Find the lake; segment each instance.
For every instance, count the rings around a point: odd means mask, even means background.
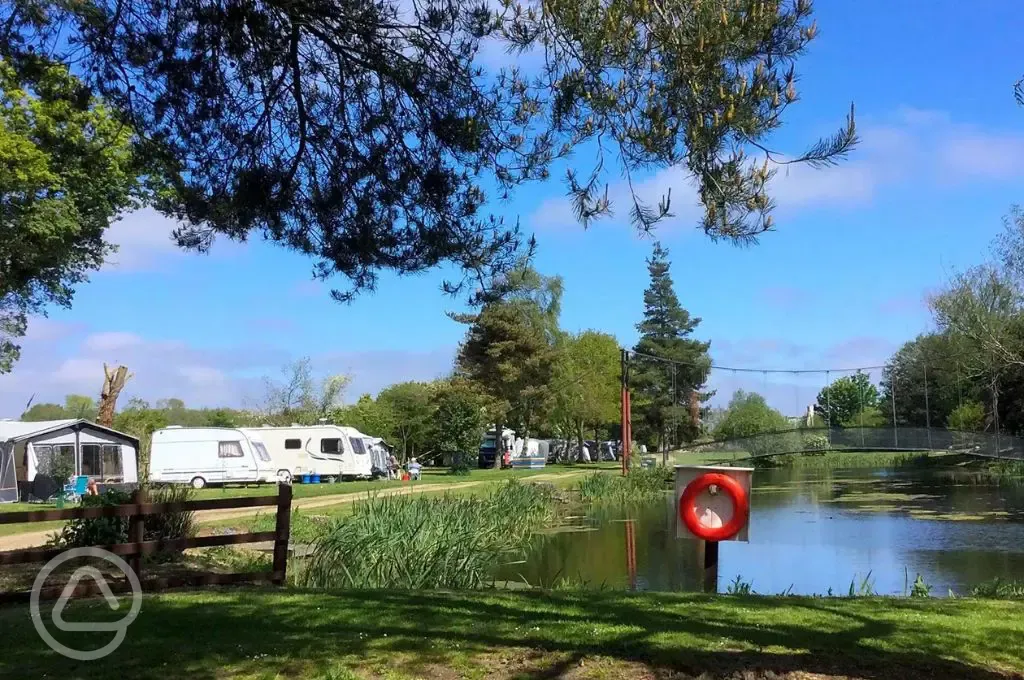
[[[935,595],[966,594],[972,586],[996,577],[1024,579],[1024,486],[971,485],[952,482],[947,473],[933,470],[831,470],[786,468],[754,471],[749,543],[724,542],[720,551],[719,591],[724,592],[737,576],[759,593],[847,594],[852,582],[857,590],[866,578],[875,593],[889,595],[905,594],[919,573]],[[596,588],[683,591],[700,590],[701,558],[697,541],[675,539],[675,507],[669,492],[664,501],[635,508],[597,508],[584,517],[569,518],[567,525],[539,536],[522,563],[505,565],[498,579],[546,587],[559,583]],[[631,583],[627,563],[627,521],[632,521],[636,570],[635,583]]]

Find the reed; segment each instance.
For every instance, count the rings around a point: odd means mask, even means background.
[[[627,476],[603,473],[596,473],[585,476],[573,487],[585,504],[605,503],[626,504],[648,502],[660,498],[669,487],[674,473],[670,467],[656,467],[649,468],[633,468]]]
[[[554,502],[551,492],[543,486],[510,480],[486,496],[404,496],[372,497],[355,505],[351,514],[332,521],[314,541],[311,555],[299,567],[297,582],[306,587],[336,589],[349,588],[372,589],[467,589],[480,588],[492,583],[494,572],[501,563],[522,552],[534,531],[552,519]]]

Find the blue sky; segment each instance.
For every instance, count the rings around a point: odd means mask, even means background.
[[[931,325],[923,299],[955,270],[981,261],[1010,204],[1024,201],[1024,109],[1016,106],[1011,87],[1024,71],[1017,45],[1024,7],[1011,1],[951,2],[909,0],[902,2],[819,2],[816,15],[821,34],[798,64],[800,103],[790,109],[773,147],[792,154],[841,125],[851,101],[855,102],[863,143],[842,166],[821,172],[799,167],[780,173],[773,189],[778,200],[777,229],[747,249],[710,241],[695,229],[697,210],[684,173],[666,169],[644,179],[646,195],[653,200],[671,185],[676,219],[659,227],[657,235],[671,251],[677,292],[684,306],[703,319],[698,335],[711,341],[715,362],[730,366],[769,368],[845,368],[882,363],[894,348]],[[218,243],[208,257],[177,252],[167,236],[172,224],[145,210],[113,226],[110,237],[122,247],[106,268],[79,289],[73,307],[32,322],[20,365],[0,380],[0,417],[16,417],[28,399],[59,400],[68,392],[95,394],[101,385],[103,361],[126,363],[135,373],[125,396],[179,397],[194,405],[255,403],[262,394],[260,376],[275,375],[288,360],[310,355],[318,372],[352,374],[349,400],[398,380],[431,378],[446,372],[464,329],[443,314],[459,304],[439,291],[445,271],[403,278],[383,274],[377,291],[344,306],[331,301],[327,286],[311,281],[312,262],[265,243]],[[629,346],[635,341],[651,241],[636,234],[623,214],[601,221],[586,231],[572,221],[558,171],[551,182],[526,186],[496,209],[536,234],[540,247],[535,266],[565,278],[562,323],[568,329],[600,328]],[[716,384],[724,394],[736,386],[763,389],[787,412],[803,408],[824,379],[815,376],[799,386],[784,375],[741,379],[721,371]],[[585,169],[591,160],[582,151],[572,162]],[[611,195],[622,193],[617,174],[611,174]]]

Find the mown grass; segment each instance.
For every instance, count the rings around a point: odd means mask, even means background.
[[[236,590],[172,593],[146,598],[122,645],[102,662],[82,663],[53,654],[34,631],[26,606],[0,609],[0,629],[5,631],[5,651],[0,657],[0,676],[100,679],[119,677],[155,680],[184,677],[200,680],[270,680],[274,678],[521,678],[601,678],[608,680],[661,677],[678,679],[869,678],[1002,680],[1024,671],[1024,603],[1003,601],[863,598],[854,600],[626,593],[477,591],[472,593],[385,591],[312,592],[304,591]],[[65,612],[65,620],[116,620],[124,616],[101,601],[74,601]],[[80,649],[95,648],[109,641],[111,633],[54,632],[55,637]]]
[[[403,588],[420,589],[443,588],[463,589],[478,588],[491,583],[495,569],[515,552],[523,550],[534,532],[544,527],[553,516],[553,498],[549,488],[510,479],[484,496],[393,496],[372,498],[356,503],[349,515],[336,518],[324,525],[298,528],[312,537],[311,555],[298,565],[297,583],[319,588]]]

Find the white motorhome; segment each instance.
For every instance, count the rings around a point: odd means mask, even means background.
[[[292,476],[314,474],[324,478],[370,478],[372,473],[371,457],[361,440],[353,440],[349,428],[333,425],[302,426],[293,425],[289,427],[264,426],[259,428],[247,428],[247,432],[256,433],[267,446],[273,458],[283,470],[289,471]]]
[[[212,484],[276,482],[278,469],[261,439],[238,428],[190,428],[173,426],[153,432],[150,456],[150,480],[159,483],[186,483],[197,489]]]

